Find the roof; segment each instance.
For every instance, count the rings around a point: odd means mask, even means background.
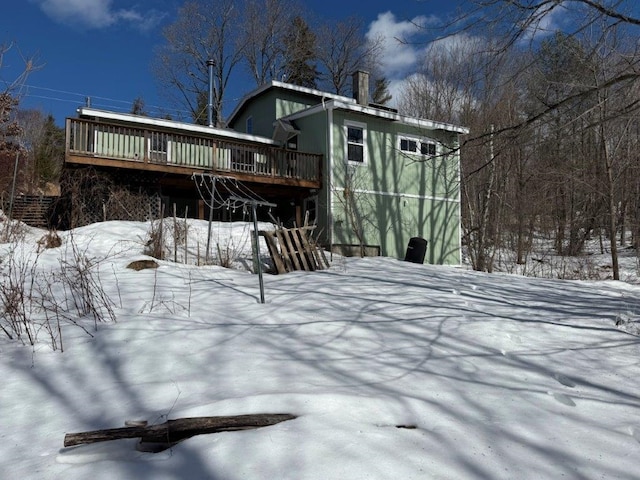
[[[258,97],[268,90],[279,89],[295,92],[310,96],[316,97],[320,100],[324,99],[328,100],[335,99],[356,104],[356,100],[352,98],[344,96],[321,91],[319,90],[277,81],[272,81],[267,83],[266,83],[244,96],[240,101],[229,117],[227,124],[231,124],[244,108],[248,102],[254,98]]]
[[[311,107],[289,115],[282,118],[286,120],[294,120],[318,113],[323,110],[332,109],[344,110],[362,114],[420,128],[432,130],[439,130],[463,134],[469,134],[468,128],[447,123],[434,121],[400,114],[386,109],[381,109],[370,106],[366,106],[350,102],[346,103],[338,100],[330,100],[330,101]]]
[[[100,119],[110,120],[127,123],[179,131],[223,137],[233,140],[238,140],[271,145],[279,145],[278,143],[270,139],[264,137],[242,133],[229,129],[214,127],[163,119],[154,118],[132,114],[112,112],[88,107],[81,107],[76,110],[81,117],[94,117]]]
[[[359,105],[355,99],[318,90],[276,81],[271,81],[256,89],[243,97],[230,116],[227,123],[231,124],[251,100],[272,89],[280,89],[317,97],[320,102],[316,105],[282,118],[289,120],[293,120],[307,116],[329,108],[345,110],[417,127],[435,130],[441,130],[463,134],[469,134],[468,128],[443,122],[438,122],[422,118],[403,115],[386,108],[377,108],[373,106]]]

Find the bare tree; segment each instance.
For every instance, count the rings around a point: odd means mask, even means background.
[[[250,73],[257,86],[261,85],[271,80],[280,80],[284,72],[284,36],[287,29],[299,11],[299,7],[291,0],[249,0],[245,6],[243,26],[244,36],[243,44],[244,46],[243,55]]]
[[[350,80],[353,72],[362,69],[370,70],[375,66],[381,50],[381,41],[375,39],[369,40],[365,39],[363,21],[356,17],[352,17],[333,23],[325,23],[319,27],[317,36],[318,40],[317,56],[321,67],[324,71],[323,82],[327,84],[330,90],[339,95],[345,95],[350,93],[351,84]]]
[[[407,79],[399,100],[399,107],[404,113],[447,122],[455,122],[470,121],[465,116],[491,94],[490,84],[485,82],[495,83],[499,71],[485,68],[488,62],[486,56],[487,47],[489,40],[479,37],[470,37],[466,35],[460,35],[437,41],[430,45],[426,50],[419,69]]]
[[[620,42],[621,37],[637,37],[640,18],[634,15],[631,0],[468,0],[476,9],[468,9],[454,21],[445,25],[440,43],[449,47],[435,56],[433,45],[429,50],[429,67],[416,73],[408,82],[400,104],[405,111],[441,120],[459,122],[471,127],[472,134],[466,138],[462,148],[463,159],[464,225],[474,266],[487,270],[485,245],[505,244],[504,233],[514,233],[518,261],[525,262],[524,250],[534,230],[543,231],[552,223],[557,253],[577,255],[593,233],[605,231],[611,245],[613,279],[618,277],[616,234],[624,239],[623,225],[630,205],[633,212],[639,203],[633,197],[640,189],[629,177],[637,158],[633,136],[638,131],[637,112],[640,105],[640,51],[637,45]],[[461,38],[478,39],[485,43],[471,61],[468,55],[455,55],[451,44]],[[553,37],[560,29],[564,34]]]
[[[237,64],[241,61],[243,48],[241,37],[240,9],[233,0],[196,0],[185,3],[180,9],[176,21],[164,29],[163,33],[166,43],[158,52],[156,60],[156,76],[171,98],[179,105],[189,111],[193,120],[199,123],[205,123],[207,116],[206,106],[208,101],[209,78],[207,61],[212,60],[214,81],[213,94],[214,123],[219,126],[223,125],[223,106],[226,87]]]
[[[596,50],[598,45],[604,45],[611,32],[637,37],[640,27],[640,18],[632,14],[635,0],[570,0],[566,1],[548,0],[469,0],[469,4],[474,5],[475,9],[466,12],[448,26],[455,25],[464,31],[481,35],[489,31],[498,41],[491,45],[490,54],[487,58],[491,63],[501,62],[505,55],[511,55],[537,49],[541,40],[561,29],[568,38],[590,38],[590,47]],[[524,118],[507,128],[516,129],[544,118],[548,114],[578,99],[597,96],[598,91],[616,87],[634,89],[640,81],[640,51],[635,47],[625,53],[626,61],[612,65],[597,84],[585,84]],[[625,114],[640,109],[640,100],[629,96],[628,101],[617,105],[617,112],[611,111],[611,115]],[[518,75],[529,75],[532,65],[523,65]]]
[[[2,43],[0,47],[0,77],[2,81],[0,88],[0,191],[14,191],[16,184],[20,184],[26,173],[25,165],[21,160],[26,159],[26,149],[23,140],[24,129],[18,120],[18,108],[25,83],[29,75],[40,68],[35,56],[27,57],[12,43]],[[24,66],[21,73],[12,79],[2,78],[4,59],[11,54],[15,54]]]
[[[23,128],[22,141],[26,151],[23,157],[24,187],[30,194],[55,194],[58,190],[58,182],[64,160],[65,148],[65,130],[56,125],[53,116],[44,114],[38,110],[22,110],[17,112],[16,119]]]
[[[399,107],[404,113],[445,122],[461,123],[471,128],[473,135],[466,139],[462,148],[462,186],[463,238],[473,267],[478,270],[492,271],[496,254],[502,243],[501,235],[509,228],[505,217],[508,213],[509,200],[505,195],[505,190],[510,181],[509,174],[512,170],[512,159],[517,153],[515,144],[504,139],[496,138],[494,132],[518,116],[519,101],[518,86],[514,81],[504,86],[503,79],[516,64],[504,62],[500,70],[488,68],[489,63],[485,57],[490,40],[463,35],[436,42],[427,49],[423,62],[424,67],[408,79],[400,96]]]

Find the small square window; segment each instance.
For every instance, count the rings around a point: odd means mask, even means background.
[[[409,152],[413,152],[413,153],[417,152],[417,141],[405,138],[401,138],[400,144],[400,148],[402,151]]]
[[[364,154],[363,145],[348,144],[348,161],[362,163],[364,160]]]
[[[363,142],[363,130],[362,128],[352,127],[348,127],[348,142],[351,143],[355,143],[362,144]]]
[[[424,155],[435,156],[436,154],[436,146],[434,143],[430,142],[422,142],[421,145],[421,154]]]

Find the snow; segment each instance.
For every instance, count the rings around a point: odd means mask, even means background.
[[[116,322],[99,323],[95,332],[92,318],[81,319],[93,337],[71,324],[63,327],[64,352],[52,351],[42,330],[33,348],[0,336],[0,474],[6,479],[351,479],[637,479],[640,468],[640,349],[637,334],[640,315],[639,286],[615,281],[568,281],[474,272],[461,268],[415,264],[387,258],[335,258],[329,270],[264,276],[266,303],[261,304],[257,276],[250,273],[250,228],[245,224],[215,225],[213,245],[229,245],[236,269],[198,265],[206,244],[207,222],[190,220],[187,264],[173,262],[173,253],[155,269],[137,271],[125,268],[131,261],[149,258],[142,254],[149,224],[130,222],[107,222],[60,233],[64,245],[40,252],[37,268],[46,273],[60,270],[60,258],[76,249],[95,261],[101,286],[112,301]],[[146,420],[151,424],[182,417],[248,414],[253,413],[292,413],[298,418],[260,429],[195,436],[157,454],[136,451],[136,440],[121,440],[63,448],[65,433],[120,427],[128,420]],[[33,250],[43,231],[30,230],[19,245],[0,244],[1,269],[11,249]]]

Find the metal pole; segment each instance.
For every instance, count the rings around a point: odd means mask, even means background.
[[[12,214],[14,202],[16,183],[17,174],[18,168],[18,162],[19,158],[20,150],[18,149],[15,160],[13,177],[11,195],[10,200],[8,218],[10,222],[12,219]]]
[[[214,198],[216,181],[216,177],[210,177],[212,182],[211,191],[211,196],[209,208],[210,208],[209,214],[208,225],[208,233],[206,249],[206,263],[210,265],[210,247],[211,235],[213,216]]]
[[[209,93],[207,111],[207,119],[209,127],[213,127],[213,105],[214,89],[213,68],[215,63],[213,59],[209,59],[206,63],[208,67],[209,77]]]
[[[257,218],[257,213],[256,202],[252,202],[252,212],[254,227],[254,239],[255,249],[254,253],[256,260],[257,269],[259,277],[260,293],[260,299],[261,303],[265,304],[264,292],[263,275],[259,252],[259,240]]]

